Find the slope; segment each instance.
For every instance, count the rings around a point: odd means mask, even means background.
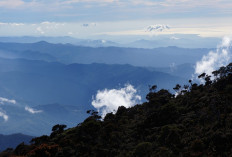
[[[232,63],[226,67],[223,67],[213,73],[216,79],[211,81],[209,75],[203,74],[199,77],[205,80],[205,85],[198,85],[190,81],[190,89],[188,90],[186,86],[181,90],[176,89],[180,94],[176,97],[164,89],[157,91],[156,86],[152,86],[146,97],[148,101],[140,105],[137,105],[131,108],[119,107],[116,114],[108,113],[102,122],[96,112],[90,110],[91,116],[74,128],[64,130],[65,125],[57,125],[52,128],[52,132],[50,136],[42,136],[32,140],[33,145],[27,145],[21,144],[13,151],[8,153],[8,155],[47,156],[105,156],[141,157],[158,156],[162,157],[171,156],[196,157],[207,156],[231,156],[232,137]]]

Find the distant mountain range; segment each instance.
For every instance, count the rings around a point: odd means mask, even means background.
[[[93,63],[95,64],[73,64],[67,65],[55,62],[50,62],[20,59],[0,59],[0,85],[1,91],[6,91],[7,95],[2,93],[3,97],[10,96],[13,98],[17,97],[29,103],[38,104],[47,104],[56,102],[69,105],[82,105],[84,110],[89,108],[84,107],[83,104],[87,104],[91,101],[91,97],[95,94],[97,90],[107,88],[114,88],[129,83],[142,90],[142,94],[148,90],[148,85],[157,84],[162,88],[166,88],[170,89],[174,86],[176,82],[183,82],[184,77],[171,75],[163,72],[160,72],[141,67],[136,67],[129,65],[110,65]]]
[[[208,53],[212,49],[202,49],[204,48],[196,49],[191,49],[174,47],[170,47],[150,49],[129,48],[115,47],[101,47],[97,48],[77,46],[72,45],[68,44],[53,44],[42,41],[37,43],[0,43],[0,57],[7,58],[21,58],[37,60],[41,60],[53,62],[61,62],[67,64],[76,63],[89,64],[93,63],[116,64],[128,64],[136,66],[149,67],[168,67],[173,64],[177,65],[181,64],[188,63],[194,64],[196,61],[200,60],[203,55]]]
[[[20,134],[4,135],[0,134],[0,151],[2,151],[8,148],[14,148],[18,145],[23,142],[26,144],[29,144],[30,140],[34,137],[33,136],[29,136],[21,134]]]
[[[128,48],[116,47],[101,47],[97,48],[89,47],[77,46],[69,44],[53,44],[43,41],[35,43],[0,43],[0,97],[16,100],[15,104],[4,103],[0,104],[0,111],[2,114],[0,117],[1,126],[0,131],[3,134],[22,133],[35,136],[43,134],[49,134],[53,125],[60,123],[67,124],[69,128],[75,126],[87,117],[86,111],[90,109],[94,109],[91,104],[92,98],[96,94],[98,90],[109,89],[117,89],[129,83],[133,85],[142,97],[142,101],[144,101],[149,85],[157,84],[159,89],[164,88],[169,89],[172,93],[172,88],[178,83],[183,84],[187,82],[194,70],[194,63],[211,49],[187,49],[175,47],[171,47],[151,49]],[[7,115],[4,120],[3,114]]]
[[[171,35],[164,35],[145,37],[147,36],[139,36],[128,38],[124,38],[120,41],[115,42],[113,38],[108,36],[99,36],[98,39],[80,39],[67,36],[59,37],[49,37],[45,36],[37,37],[30,36],[16,37],[0,37],[0,42],[4,42],[25,43],[33,43],[41,41],[45,41],[50,43],[59,44],[57,43],[67,44],[71,44],[79,46],[96,47],[108,47],[112,46],[117,47],[123,47],[142,48],[146,48],[150,49],[154,48],[163,47],[174,46],[188,48],[216,48],[216,47],[220,40],[219,38],[207,37],[201,37],[197,35],[193,34],[188,35],[180,34],[175,34]]]
[[[58,43],[63,44],[71,44],[79,46],[96,47],[101,47],[116,46],[120,46],[120,44],[107,40],[99,40],[81,39],[73,38],[68,36],[60,37],[37,37],[25,36],[23,37],[0,37],[0,42],[23,43],[33,43],[37,42],[44,41],[51,43],[58,44]]]
[[[96,94],[98,90],[109,89],[113,89],[121,87],[128,83],[133,85],[138,91],[144,101],[149,85],[157,84],[159,88],[166,88],[171,89],[178,83],[188,82],[184,77],[171,75],[167,73],[155,71],[154,69],[140,67],[136,67],[129,65],[121,65],[91,64],[71,64],[67,65],[55,62],[48,62],[36,60],[16,59],[6,59],[0,58],[0,96],[3,97],[16,100],[17,104],[5,105],[1,105],[0,108],[10,117],[6,123],[1,119],[1,125],[0,132],[6,134],[18,132],[31,135],[50,134],[50,128],[57,123],[64,123],[70,126],[75,126],[79,122],[86,118],[86,111],[90,109],[95,109],[91,105],[92,97]],[[44,111],[40,113],[31,113],[25,110],[25,106],[30,107],[37,111]]]
[[[151,49],[161,47],[167,47],[172,46],[188,48],[215,48],[219,41],[219,39],[217,38],[203,38],[195,36],[187,37],[180,37],[177,35],[178,36],[173,35],[175,36],[170,36],[161,38],[161,36],[159,39],[147,40],[143,39],[134,41],[134,42],[129,43],[126,45],[127,47],[140,48],[147,48]]]

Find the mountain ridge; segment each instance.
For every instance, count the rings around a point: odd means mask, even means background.
[[[53,44],[45,42],[40,43],[29,43],[25,44],[21,43],[0,43],[0,49],[2,52],[0,55],[4,56],[10,55],[7,57],[20,57],[44,60],[54,62],[61,62],[67,64],[76,63],[89,64],[93,63],[116,64],[130,64],[135,66],[148,67],[156,67],[160,66],[163,67],[167,67],[174,63],[178,65],[178,64],[189,63],[196,63],[196,61],[200,60],[203,55],[208,53],[212,49],[200,48],[193,49],[187,48],[169,47],[150,49],[134,48],[112,47],[101,47],[97,48],[76,46],[72,45],[62,44]]]

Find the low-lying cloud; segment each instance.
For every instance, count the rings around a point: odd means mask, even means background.
[[[173,36],[169,38],[172,40],[179,40],[180,38]]]
[[[7,103],[16,104],[16,100],[11,99],[13,100],[11,100],[6,98],[0,97],[0,104],[1,104]]]
[[[107,113],[111,113],[111,112],[115,113],[117,110],[119,106],[123,106],[127,108],[130,107],[131,107],[141,102],[141,95],[140,97],[137,93],[137,91],[132,85],[128,84],[123,88],[117,89],[109,89],[99,90],[97,93],[95,98],[93,99],[92,104],[98,111],[101,115],[104,118]]]
[[[3,121],[8,121],[8,117],[9,118],[5,111],[0,108],[0,117],[1,117],[5,120]]]
[[[203,56],[201,60],[196,63],[195,72],[195,74],[199,75],[203,73],[207,73],[205,74],[211,75],[213,71],[214,71],[218,69],[222,66],[226,66],[231,60],[232,55],[230,51],[230,50],[232,43],[232,38],[231,36],[229,37],[224,37],[221,43],[217,48],[216,51],[210,51],[208,54]]]
[[[41,112],[43,111],[41,110],[36,110],[27,106],[26,105],[25,110],[32,114],[42,113]]]
[[[15,105],[16,104],[16,100],[4,98],[5,97],[0,97],[0,104],[3,105],[7,105],[5,104],[9,105],[11,104]],[[5,122],[8,121],[9,117],[6,112],[7,111],[4,111],[1,107],[0,109],[0,117],[4,119]]]

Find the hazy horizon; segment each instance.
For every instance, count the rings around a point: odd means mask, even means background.
[[[183,35],[194,34],[203,37],[217,37],[222,38],[223,36],[231,34],[231,10],[232,2],[228,0],[218,0],[214,1],[204,0],[199,1],[189,0],[163,0],[165,1],[157,0],[132,0],[134,1],[128,0],[125,1],[119,0],[52,0],[48,1],[42,0],[2,0],[0,3],[1,14],[0,23],[0,36],[51,36],[55,37],[60,36],[68,36],[77,38],[92,39],[103,39],[107,36],[118,39],[120,38],[138,36],[147,36],[149,37],[161,35],[166,35],[185,34]]]

